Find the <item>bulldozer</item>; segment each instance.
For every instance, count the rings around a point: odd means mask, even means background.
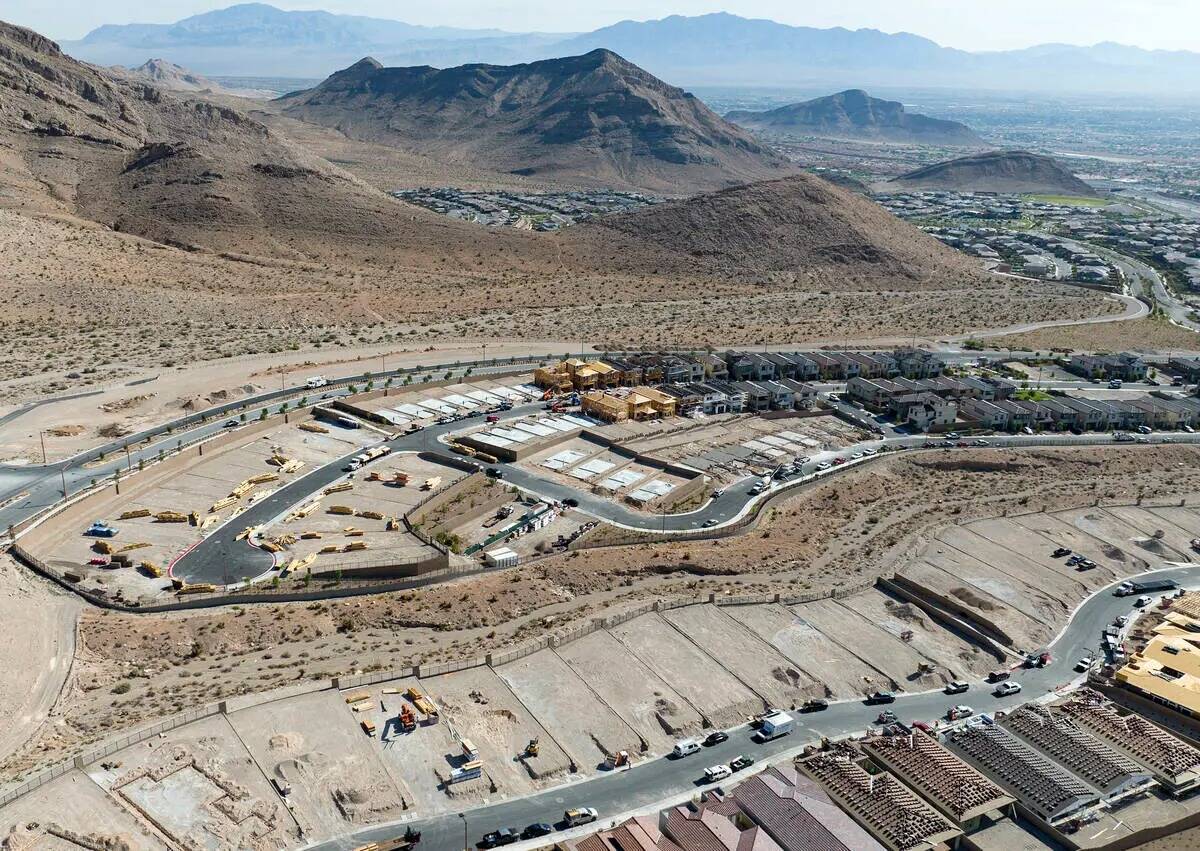
[[[540,746],[540,739],[535,737],[528,742],[522,755],[523,758],[533,758],[539,756]]]

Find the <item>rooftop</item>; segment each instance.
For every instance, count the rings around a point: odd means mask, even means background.
[[[924,851],[961,835],[961,831],[888,772],[871,774],[854,761],[854,753],[841,750],[816,754],[801,763],[802,769],[823,786],[832,797],[892,851]]]
[[[1200,751],[1136,714],[1121,715],[1114,705],[1099,693],[1089,689],[1082,689],[1056,709],[1148,767],[1162,780],[1172,786],[1190,785],[1200,782]]]
[[[864,751],[895,773],[959,824],[1012,803],[1014,799],[1003,790],[925,733],[916,731],[909,736],[886,736],[866,740],[862,746]]]
[[[987,719],[981,720],[946,734],[945,740],[948,746],[979,766],[986,774],[1011,791],[1032,810],[1049,821],[1057,821],[1098,800],[1098,796],[1085,784],[1004,729]]]
[[[1078,726],[1070,717],[1055,714],[1041,704],[1027,704],[1010,713],[1001,721],[1004,726],[1097,789],[1109,793],[1145,784],[1151,777],[1138,763],[1116,751],[1105,742]]]

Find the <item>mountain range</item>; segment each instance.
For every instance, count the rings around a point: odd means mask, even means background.
[[[671,194],[720,188],[784,175],[797,169],[739,128],[722,119],[690,93],[668,85],[608,50],[597,49],[583,55],[509,66],[468,65],[442,70],[427,67],[385,67],[369,57],[331,76],[315,88],[285,96],[279,102],[287,116],[336,129],[353,139],[384,144],[447,162],[540,178]]]
[[[676,15],[652,21],[624,21],[583,34],[527,33],[417,26],[395,21],[319,12],[290,12],[254,2],[205,13],[170,24],[105,25],[62,47],[73,56],[99,64],[138,65],[154,54],[209,75],[323,77],[367,54],[389,65],[510,64],[585,53],[598,48],[611,50],[659,77],[680,85],[898,86],[944,88],[983,88],[1053,92],[1138,92],[1189,95],[1200,93],[1200,52],[1148,50],[1106,42],[1088,47],[1051,43],[1018,50],[975,53],[942,46],[918,35],[861,29],[803,27],[721,13],[689,17]]]
[[[870,97],[865,91],[855,89],[766,111],[734,111],[726,114],[725,119],[747,128],[786,135],[809,135],[833,138],[954,146],[980,147],[984,141],[970,128],[959,122],[933,118],[907,111],[902,103]]]

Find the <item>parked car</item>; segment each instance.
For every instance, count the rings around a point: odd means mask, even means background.
[[[719,764],[705,769],[704,774],[705,782],[712,783],[725,779],[732,775],[732,770],[727,764]]]
[[[529,825],[521,832],[521,839],[530,839],[545,836],[553,832],[553,826],[547,823],[534,823]]]
[[[713,499],[718,498],[724,494],[725,490],[724,488],[717,488],[712,495]]]
[[[1136,608],[1141,608],[1147,606],[1152,602],[1152,597],[1144,595],[1137,598],[1134,604]]]
[[[498,468],[494,467],[489,467],[486,471],[486,475],[492,478],[497,479],[502,479],[504,474],[502,470]]]
[[[1058,547],[1053,551],[1052,556],[1054,558],[1059,558],[1065,556],[1071,555],[1072,551],[1068,548],[1062,547]]]
[[[955,705],[947,710],[946,716],[947,720],[953,721],[972,716],[974,712],[973,708],[967,705]]]
[[[866,705],[872,705],[887,704],[895,702],[896,698],[892,692],[878,691],[868,695],[865,700]]]
[[[944,435],[944,438],[949,441],[956,441],[960,439],[959,433],[953,431]]]
[[[568,497],[563,500],[563,505],[567,507],[575,508],[579,506],[579,503],[577,499],[573,497]]]
[[[828,469],[832,466],[830,462],[826,461],[821,461],[816,466],[817,471],[823,471]]]
[[[709,747],[727,741],[729,737],[727,733],[718,730],[711,733],[703,740],[702,745],[705,747]]]
[[[754,763],[753,759],[744,755],[740,755],[729,763],[729,767],[733,773],[745,769]]]
[[[987,682],[992,683],[996,683],[1008,680],[1011,675],[1010,671],[1002,669],[990,671],[987,677]]]
[[[1021,692],[1021,685],[1013,681],[1006,681],[1000,683],[994,691],[994,695],[998,697],[1003,697]]]
[[[564,811],[564,821],[568,827],[573,827],[593,822],[597,820],[598,814],[594,808],[586,807],[581,807]]]
[[[478,848],[485,849],[500,847],[515,843],[519,840],[519,836],[515,828],[502,828],[485,834],[477,845]]]
[[[803,713],[807,713],[827,710],[829,706],[829,702],[824,699],[817,698],[807,700],[798,710]]]
[[[895,723],[898,719],[896,713],[890,710],[886,710],[881,712],[880,712],[875,721],[876,724],[883,725]]]
[[[945,686],[943,690],[945,694],[950,695],[959,694],[967,691],[970,687],[969,683],[961,681],[953,681]]]

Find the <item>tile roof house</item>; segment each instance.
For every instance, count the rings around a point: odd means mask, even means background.
[[[735,788],[731,797],[748,817],[761,826],[784,851],[883,851],[883,847],[833,802],[827,793],[811,779],[801,774],[791,765],[782,765],[769,769],[741,783]]]
[[[838,804],[848,812],[890,851],[929,851],[960,836],[962,832],[931,806],[919,798],[893,775],[887,772],[871,774],[855,761],[855,752],[838,749],[819,753],[800,762],[801,769],[820,784]]]
[[[1151,770],[1162,786],[1175,795],[1196,789],[1200,784],[1200,750],[1163,730],[1141,716],[1133,713],[1121,714],[1113,704],[1098,692],[1085,688],[1076,692],[1064,703],[1054,708],[1102,739],[1120,752],[1136,760]]]
[[[918,730],[906,736],[883,736],[866,739],[862,744],[863,751],[931,802],[956,824],[965,829],[983,816],[995,814],[1016,800],[994,783],[947,749],[934,738]]]
[[[1005,728],[1042,752],[1110,799],[1144,789],[1153,782],[1150,773],[1135,761],[1119,753],[1105,742],[1079,726],[1068,716],[1054,714],[1046,707],[1039,704],[1027,704],[1007,714],[1001,723]]]
[[[1014,795],[1025,808],[1044,821],[1053,824],[1075,817],[1082,811],[1099,803],[1100,796],[1084,783],[1003,728],[986,718],[946,733],[943,740],[946,745]]]

